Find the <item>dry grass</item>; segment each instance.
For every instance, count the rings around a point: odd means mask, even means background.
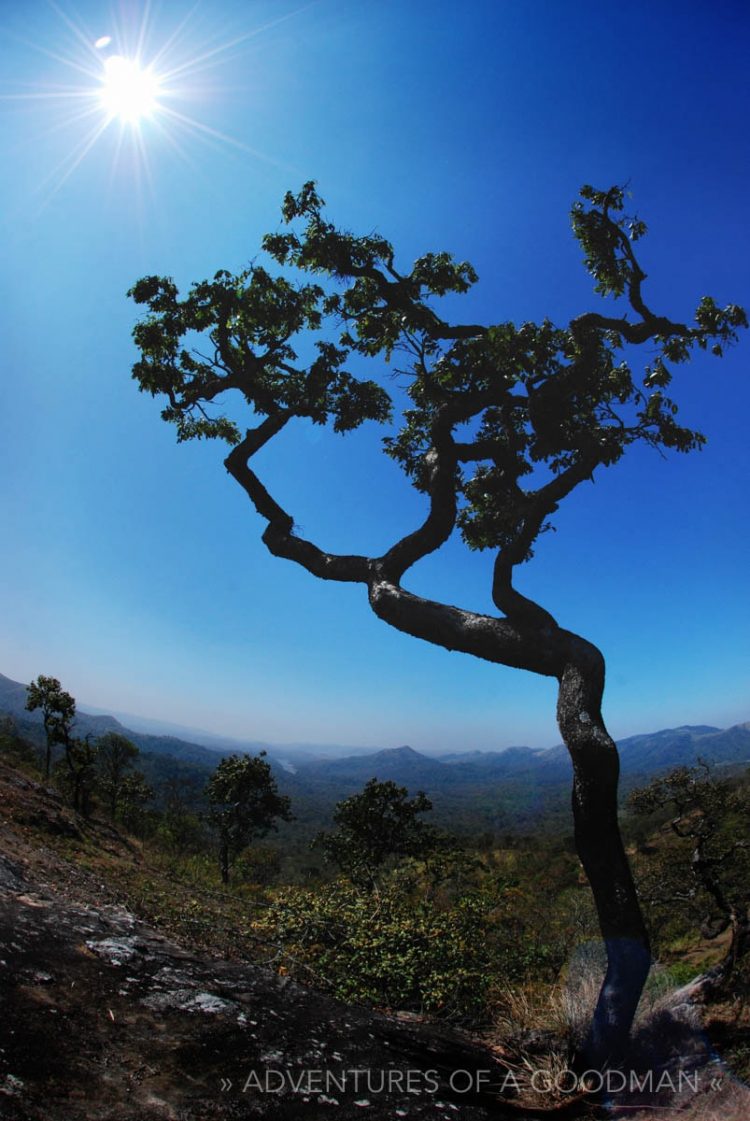
[[[609,1084],[610,1094],[604,1093],[608,1117],[638,1121],[655,1121],[672,1117],[681,1121],[750,1121],[750,1089],[715,1055],[704,1029],[700,1010],[689,998],[689,986],[674,988],[666,970],[655,967],[641,1002],[633,1029],[633,1044],[624,1089],[621,1079],[613,1077]],[[523,1103],[530,1108],[547,1109],[571,1102],[572,1092],[568,1089],[565,1072],[589,1025],[604,972],[604,959],[599,945],[583,945],[570,964],[565,979],[554,987],[530,985],[497,993],[497,1037],[521,1058],[509,1064],[520,1087]],[[565,1086],[559,1094],[549,1087]]]

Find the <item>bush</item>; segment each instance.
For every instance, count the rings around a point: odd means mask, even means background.
[[[407,880],[396,872],[376,893],[361,891],[348,881],[339,880],[315,890],[291,889],[279,894],[269,912],[254,924],[254,932],[279,944],[282,970],[322,986],[341,999],[437,1015],[460,1021],[481,1021],[489,1018],[491,996],[499,984],[535,966],[506,920],[505,885],[497,882],[467,892],[444,907],[427,895],[405,891]]]

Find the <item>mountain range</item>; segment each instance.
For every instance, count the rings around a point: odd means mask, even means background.
[[[335,802],[360,790],[371,777],[394,781],[414,791],[423,789],[435,804],[436,818],[462,822],[468,827],[510,831],[534,827],[542,819],[563,819],[569,803],[571,763],[564,745],[541,749],[519,746],[497,751],[471,751],[432,756],[405,746],[372,752],[362,748],[334,759],[323,753],[334,748],[321,746],[315,754],[309,745],[270,746],[206,734],[206,743],[194,742],[174,735],[152,734],[127,726],[110,714],[77,711],[76,734],[98,736],[110,730],[125,734],[141,749],[149,781],[160,780],[172,767],[200,788],[223,754],[266,750],[281,790],[293,797],[300,819],[317,820],[328,815]],[[623,793],[647,781],[657,773],[704,759],[715,767],[750,766],[750,721],[723,730],[709,725],[689,725],[629,737],[619,742]],[[25,711],[26,686],[0,674],[0,711],[13,717],[21,730],[40,742],[41,713]]]

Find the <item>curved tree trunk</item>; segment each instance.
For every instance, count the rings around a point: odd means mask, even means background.
[[[604,680],[604,660],[596,648],[581,641],[579,656],[567,663],[560,679],[557,714],[559,727],[573,762],[574,775],[572,799],[576,848],[591,886],[607,957],[607,969],[589,1031],[576,1062],[594,1070],[619,1064],[626,1055],[630,1030],[651,963],[649,941],[619,829],[617,799],[619,758],[616,746],[605,727],[600,709]]]
[[[607,957],[607,969],[589,1033],[577,1059],[587,1067],[598,1068],[620,1064],[627,1051],[630,1030],[651,963],[649,941],[619,829],[617,799],[619,758],[616,746],[606,729],[600,712],[604,683],[604,660],[599,650],[587,640],[558,626],[553,618],[516,592],[512,603],[500,603],[513,611],[513,620],[483,616],[417,597],[385,578],[370,583],[370,603],[377,616],[398,629],[452,650],[460,650],[486,660],[554,677],[559,681],[557,716],[562,736],[573,761],[574,777],[572,797],[576,848],[591,886]]]

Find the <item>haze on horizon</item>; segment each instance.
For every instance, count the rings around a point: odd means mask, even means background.
[[[375,230],[392,240],[402,261],[443,248],[475,264],[481,283],[455,306],[455,317],[488,322],[549,318],[560,323],[597,306],[566,216],[581,184],[631,183],[634,208],[650,227],[642,251],[651,303],[678,317],[690,314],[704,292],[750,307],[745,230],[750,179],[749,84],[745,53],[750,13],[740,7],[636,1],[621,10],[584,0],[572,6],[520,0],[392,4],[325,0],[313,5],[163,0],[142,33],[144,57],[168,72],[150,117],[100,128],[95,45],[108,38],[123,56],[139,36],[146,8],[134,3],[129,26],[91,0],[71,5],[32,0],[0,14],[0,133],[9,173],[0,184],[5,264],[1,302],[6,372],[0,388],[0,461],[6,546],[0,558],[0,671],[16,680],[56,675],[81,703],[253,741],[410,746],[420,750],[492,750],[518,743],[545,748],[557,743],[554,682],[453,654],[399,634],[373,618],[360,588],[326,584],[265,553],[261,524],[222,467],[219,446],[180,445],[130,379],[136,309],[124,294],[137,278],[151,272],[173,275],[182,288],[223,268],[238,271],[257,255],[262,233],[277,228],[282,194],[315,177],[333,220],[358,232]],[[721,362],[698,358],[674,380],[681,420],[708,435],[703,453],[665,459],[639,449],[570,500],[519,577],[519,587],[601,648],[609,666],[604,715],[615,738],[690,722],[725,727],[747,718],[750,672],[747,554],[750,383],[745,341]],[[310,427],[299,440],[265,451],[264,471],[310,536],[342,552],[377,550],[420,520],[420,500],[381,451],[374,428],[344,438]],[[414,590],[477,610],[490,610],[489,559],[453,543],[414,571]]]

